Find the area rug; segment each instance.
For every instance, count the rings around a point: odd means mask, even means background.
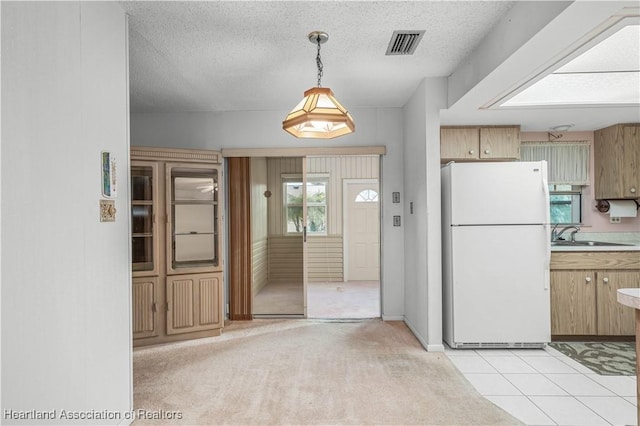
[[[225,327],[222,336],[150,348],[142,348],[134,350],[134,405],[137,412],[162,414],[154,419],[138,415],[134,425],[150,424],[211,425],[226,424],[267,425],[517,425],[519,421],[481,396],[442,352],[426,352],[404,323],[375,320],[340,322],[305,320],[255,320]]]
[[[600,375],[615,376],[636,376],[636,363],[635,342],[551,342],[550,346],[583,365],[596,373]]]

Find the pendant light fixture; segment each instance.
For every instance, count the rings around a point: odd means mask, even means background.
[[[316,58],[317,70],[317,86],[304,92],[304,97],[288,115],[283,122],[283,129],[297,138],[319,138],[326,139],[338,137],[355,131],[355,125],[350,114],[336,99],[331,89],[321,87],[321,78],[323,74],[323,66],[320,55],[320,46],[328,40],[328,34],[320,31],[314,31],[308,35],[309,41],[317,45],[317,54]]]

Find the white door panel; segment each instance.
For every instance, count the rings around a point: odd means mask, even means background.
[[[452,224],[537,224],[548,223],[548,191],[545,162],[506,162],[504,163],[455,163],[451,165],[450,189]]]
[[[348,220],[344,229],[347,245],[348,268],[347,275],[349,281],[374,281],[379,279],[379,254],[380,250],[379,241],[379,199],[377,183],[347,183],[347,195],[345,205]],[[375,191],[376,197],[375,201],[369,198],[374,193],[365,191]],[[367,196],[357,197],[360,193]]]
[[[542,226],[466,226],[452,228],[453,284],[453,328],[454,340],[459,343],[507,343],[511,342],[534,343],[550,341],[550,292],[548,288],[547,237],[547,229]]]

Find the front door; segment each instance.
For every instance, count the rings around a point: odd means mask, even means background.
[[[361,181],[353,182],[345,181],[346,190],[345,205],[345,222],[348,226],[344,229],[347,242],[347,268],[345,281],[379,281],[380,252],[379,233],[380,226],[379,215],[379,192],[377,179],[365,182]]]

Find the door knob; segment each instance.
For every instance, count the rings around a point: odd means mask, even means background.
[[[589,283],[592,281],[591,277],[586,277],[585,280],[588,284]]]
[[[636,189],[637,188],[634,187],[630,188],[630,192],[633,193],[637,192],[636,191]]]
[[[469,155],[473,155],[474,154],[474,150],[469,150],[468,153]]]
[[[609,282],[609,278],[608,277],[604,277],[603,279],[603,283],[605,283],[605,284]]]
[[[485,154],[489,154],[490,152],[491,151],[487,149],[485,150],[484,151]]]

